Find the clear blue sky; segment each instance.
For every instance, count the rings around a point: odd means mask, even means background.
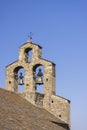
[[[28,36],[29,32],[33,32],[33,42],[37,43],[43,47],[43,58],[53,61],[56,65],[56,79],[57,95],[58,95],[62,96],[71,100],[71,126],[72,130],[87,130],[87,95],[87,1],[85,0],[0,0],[0,86],[3,87],[5,86],[5,66],[6,66],[19,58],[18,57],[19,46],[26,42],[28,40]]]

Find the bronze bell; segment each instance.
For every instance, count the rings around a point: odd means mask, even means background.
[[[18,79],[19,79],[18,85],[24,85],[24,81],[23,80],[24,77],[21,72],[20,75]]]
[[[37,74],[36,83],[36,84],[40,84],[39,85],[43,84],[43,74],[40,68]]]

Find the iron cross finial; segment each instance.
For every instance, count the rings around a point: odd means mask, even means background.
[[[31,31],[29,35],[28,34],[29,40],[32,40],[32,35],[33,35]]]

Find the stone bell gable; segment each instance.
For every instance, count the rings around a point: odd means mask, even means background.
[[[13,92],[20,94],[22,97],[26,99],[34,105],[38,106],[36,107],[44,108],[50,112],[57,117],[69,124],[70,122],[70,104],[69,100],[63,98],[58,96],[56,96],[56,76],[55,72],[56,72],[54,63],[48,60],[42,58],[42,47],[36,44],[29,40],[19,48],[19,59],[6,67],[6,89]],[[43,87],[44,88],[43,93],[37,92],[37,87]],[[19,93],[18,88],[21,86],[19,85],[23,85],[24,87],[24,91]],[[22,72],[19,76],[19,73],[20,69],[24,69],[24,74],[22,77]]]

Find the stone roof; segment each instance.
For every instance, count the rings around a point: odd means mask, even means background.
[[[58,119],[47,111],[41,108],[36,107],[24,99],[16,93],[4,90],[5,89],[0,89],[0,130],[69,130],[68,125],[64,123],[64,122],[59,119]]]

